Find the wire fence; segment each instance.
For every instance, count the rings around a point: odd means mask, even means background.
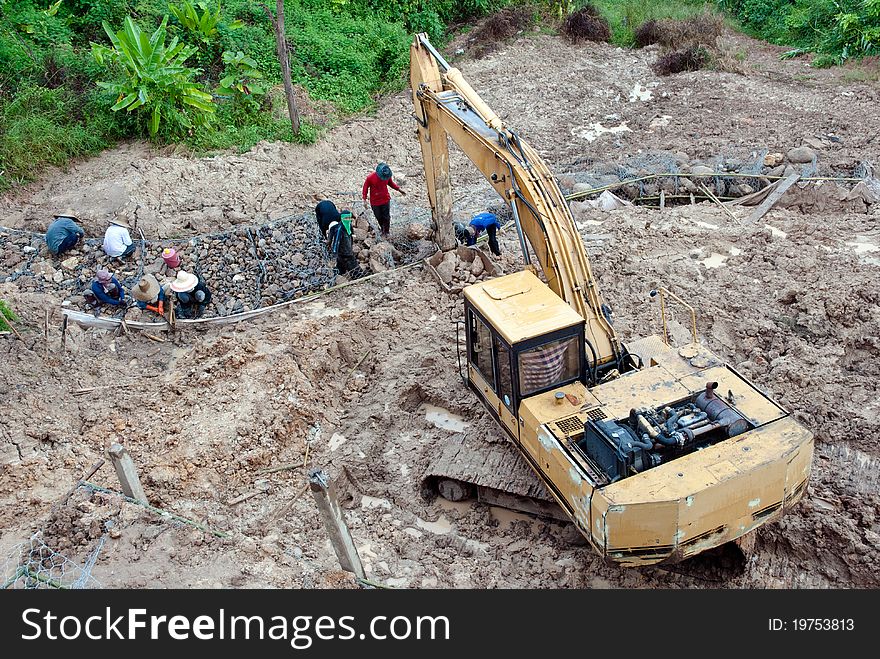
[[[0,581],[0,589],[93,589],[102,587],[99,581],[93,577],[92,570],[108,536],[102,535],[82,565],[76,563],[45,543],[39,531],[27,541],[15,546],[4,563]]]
[[[767,164],[768,149],[732,146],[721,153],[705,159],[698,165],[691,165],[679,154],[668,151],[650,151],[638,154],[622,162],[606,162],[587,157],[577,160],[563,178],[568,179],[573,191],[569,198],[579,198],[610,188],[636,202],[656,199],[662,190],[667,197],[688,197],[692,194],[700,195],[705,185],[717,198],[732,199],[748,195],[765,187],[780,174]],[[829,180],[853,181],[866,178],[870,171],[866,163],[860,163],[851,170],[828,172]],[[808,163],[790,165],[803,179],[818,176],[820,167],[816,156]]]
[[[0,226],[0,281],[13,282],[28,291],[58,294],[72,300],[73,306],[92,311],[78,295],[89,289],[97,270],[104,268],[114,272],[124,288],[130,291],[145,273],[171,277],[177,273],[163,262],[162,251],[171,247],[183,257],[180,267],[203,277],[212,293],[212,302],[204,316],[224,316],[262,308],[312,294],[335,285],[340,274],[311,210],[258,225],[239,225],[226,230],[183,238],[135,241],[140,248],[134,261],[121,263],[110,258],[102,251],[102,239],[88,238],[79,246],[75,256],[53,258],[45,253],[45,234]],[[389,269],[420,260],[434,252],[425,238],[430,232],[431,210],[404,206],[393,200],[391,234],[387,240],[393,249],[376,249],[376,262]],[[363,205],[354,192],[336,193],[352,203],[347,208],[363,216]],[[360,237],[367,239],[358,250],[383,242],[371,229]],[[371,274],[366,259],[351,277]],[[426,230],[413,233],[411,225],[422,225]],[[112,315],[125,315],[124,309]]]

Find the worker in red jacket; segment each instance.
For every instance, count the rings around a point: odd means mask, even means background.
[[[390,230],[390,194],[388,190],[389,186],[403,195],[407,194],[392,180],[392,169],[385,163],[379,163],[375,171],[369,174],[364,183],[362,193],[364,204],[366,204],[369,191],[369,202],[384,238],[388,237]]]

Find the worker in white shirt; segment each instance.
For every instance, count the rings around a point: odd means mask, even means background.
[[[106,254],[112,258],[123,259],[133,254],[136,248],[129,234],[130,225],[126,219],[113,217],[104,235],[103,249]]]

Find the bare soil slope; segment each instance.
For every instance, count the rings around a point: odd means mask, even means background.
[[[583,218],[590,254],[624,340],[660,331],[659,314],[647,293],[660,284],[675,290],[697,307],[699,334],[709,346],[768,390],[817,434],[817,452],[809,491],[795,513],[759,532],[755,557],[739,570],[717,557],[663,569],[622,570],[601,564],[589,548],[567,543],[566,526],[475,504],[428,503],[419,496],[419,477],[442,441],[460,424],[496,443],[503,439],[458,379],[454,324],[461,313],[461,298],[445,293],[423,267],[387,274],[237,326],[180,332],[163,342],[72,327],[61,351],[59,300],[0,284],[0,293],[24,318],[23,340],[0,336],[0,389],[5,407],[0,433],[0,556],[41,528],[48,544],[81,564],[94,548],[107,519],[115,522],[92,573],[103,585],[116,587],[345,586],[305,484],[308,466],[322,466],[338,481],[357,545],[371,578],[399,587],[876,587],[880,543],[878,359],[878,215],[808,215],[774,210],[756,225],[739,225],[714,206],[703,204],[658,211],[635,207]],[[819,157],[826,161],[878,161],[877,87],[842,82],[839,72],[816,72],[795,61],[779,62],[772,49],[741,38],[747,75],[702,71],[658,79],[649,70],[654,53],[590,44],[574,48],[551,36],[520,39],[483,59],[456,63],[489,104],[539,149],[556,172],[575,172],[591,159],[622,161],[642,150],[665,149],[702,157],[738,147],[783,151],[830,132],[837,137]],[[95,234],[114,210],[131,209],[148,237],[165,237],[254,223],[311,207],[313,195],[351,197],[375,162],[384,159],[407,178],[406,208],[425,207],[426,198],[407,94],[384,99],[376,116],[352,120],[311,148],[266,143],[245,154],[199,159],[159,154],[140,144],[125,145],[0,199],[0,224],[39,231],[57,206],[79,206]],[[123,442],[135,458],[152,504],[199,524],[173,520],[101,492],[79,491],[64,508],[52,508],[113,441]],[[458,152],[453,160],[456,204],[464,214],[496,201],[465,157]],[[505,272],[518,267],[516,240],[504,233],[500,263]],[[118,487],[108,464],[91,479],[100,486]],[[51,310],[48,342],[42,334],[46,308]]]

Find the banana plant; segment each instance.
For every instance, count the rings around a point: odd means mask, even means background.
[[[172,122],[170,135],[177,137],[186,129],[206,123],[215,112],[212,97],[191,80],[200,70],[185,66],[185,61],[197,51],[196,47],[186,45],[175,37],[166,45],[167,15],[158,28],[149,36],[129,17],[125,19],[123,31],[114,32],[105,21],[103,25],[113,47],[92,43],[92,54],[97,63],[118,70],[121,74],[119,79],[112,81],[98,81],[98,85],[114,94],[116,99],[111,109],[115,111],[139,112],[148,115],[148,127],[151,138],[157,135],[163,116]]]

